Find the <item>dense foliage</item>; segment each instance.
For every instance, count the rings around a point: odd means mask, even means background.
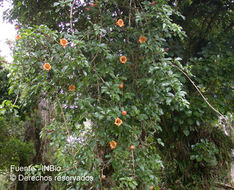
[[[10,165],[23,165],[23,164],[27,165],[31,164],[31,162],[34,152],[33,144],[29,142],[25,141],[25,136],[21,119],[18,116],[18,107],[13,103],[16,98],[15,94],[8,95],[9,82],[7,77],[8,73],[8,70],[4,68],[8,63],[1,57],[0,78],[1,82],[0,89],[0,98],[1,102],[0,107],[0,174],[1,182],[0,189],[9,189],[12,187],[9,183],[8,177]]]
[[[184,1],[168,1],[160,0],[151,2],[138,0],[122,1],[108,1],[104,0],[92,2],[62,1],[52,3],[48,1],[13,1],[13,8],[9,10],[6,17],[12,21],[15,20],[22,26],[18,33],[14,50],[14,61],[10,68],[10,92],[19,95],[20,118],[25,125],[35,129],[35,134],[40,133],[40,149],[34,141],[36,153],[32,164],[54,164],[62,167],[62,171],[52,175],[71,176],[94,176],[92,181],[73,181],[57,183],[52,182],[52,186],[70,189],[153,189],[165,188],[178,189],[201,189],[214,187],[214,181],[228,182],[226,177],[230,169],[232,141],[225,133],[219,122],[221,118],[227,132],[230,127],[230,122],[222,113],[228,115],[230,120],[233,106],[231,90],[233,78],[231,71],[233,65],[232,46],[231,17],[233,13],[231,7],[232,1],[201,2],[188,0]],[[45,152],[52,157],[43,157],[42,146],[47,147]],[[220,19],[225,20],[221,24]]]

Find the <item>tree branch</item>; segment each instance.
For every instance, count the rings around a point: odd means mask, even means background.
[[[74,34],[73,23],[72,22],[73,12],[73,8],[76,1],[77,0],[73,0],[73,2],[71,6],[70,13],[70,26],[72,34],[73,36]]]
[[[226,118],[223,116],[225,115],[223,115],[210,104],[207,99],[202,93],[191,78],[181,69],[176,65],[172,63],[170,63],[171,65],[175,67],[186,76],[196,89],[207,104],[211,109],[217,113],[220,117],[226,121]]]
[[[215,183],[215,187],[216,186],[220,188],[228,189],[231,190],[229,189],[234,189],[234,187],[230,186],[230,185],[218,183]]]

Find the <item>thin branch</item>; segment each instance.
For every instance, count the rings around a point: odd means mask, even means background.
[[[105,85],[105,81],[104,80],[98,73],[94,68],[92,68],[98,76],[100,78]]]
[[[77,0],[73,0],[73,2],[71,6],[70,13],[70,26],[72,34],[73,36],[74,34],[73,23],[72,22],[73,12],[73,8],[76,1]]]
[[[102,13],[100,8],[99,7],[99,12],[100,16],[99,14],[100,18],[100,25],[102,29],[103,26]],[[100,32],[100,38],[99,36],[100,40],[100,44],[102,41],[102,32]]]
[[[90,64],[92,64],[96,58],[98,54],[97,52],[91,61]]]
[[[104,79],[100,76],[94,67],[91,68],[94,70],[94,71],[102,81],[104,83],[105,85],[105,83]],[[98,54],[96,53],[92,60],[91,60],[90,64],[92,64],[92,63],[96,58]]]
[[[13,105],[14,107],[18,99],[19,95],[18,93],[14,102]]]
[[[234,187],[233,187],[230,185],[218,183],[215,183],[215,187],[216,186],[220,188],[228,189],[231,190],[229,189],[234,189]]]
[[[129,28],[131,24],[131,10],[132,6],[131,8],[132,2],[132,0],[130,0],[129,8],[130,6],[129,15]]]
[[[225,115],[223,115],[210,104],[207,99],[202,93],[191,78],[181,69],[176,65],[171,63],[170,64],[175,67],[186,76],[196,89],[207,104],[212,110],[213,108],[213,112],[214,110],[219,116],[220,114],[221,118],[226,120],[227,119],[223,116]]]

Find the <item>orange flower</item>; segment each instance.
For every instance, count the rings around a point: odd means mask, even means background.
[[[47,71],[51,70],[51,67],[49,63],[45,63],[43,66],[43,69]]]
[[[110,143],[109,141],[110,147],[112,149],[116,148],[117,144],[117,141],[116,143],[113,139]]]
[[[123,56],[120,57],[120,62],[123,63],[123,64],[127,62],[127,57]]]
[[[97,6],[93,3],[90,3],[91,8],[92,7],[93,7]]]
[[[68,42],[65,38],[61,38],[63,39],[60,39],[60,45],[65,46],[63,47],[67,46]]]
[[[121,112],[123,116],[127,115],[127,111],[124,110]]]
[[[21,36],[19,33],[16,37],[16,40],[18,40],[22,37]]]
[[[152,6],[156,4],[156,2],[154,0],[150,5]]]
[[[135,148],[134,144],[133,146],[132,144],[130,147],[130,150],[134,150]]]
[[[123,123],[121,119],[120,118],[116,118],[115,121],[115,125],[119,126],[118,127]]]
[[[140,44],[141,43],[145,43],[147,40],[148,39],[144,36],[140,36],[139,39]]]
[[[119,88],[124,88],[124,84],[121,83],[119,86]]]
[[[15,25],[15,28],[16,30],[20,28],[20,26],[19,25]]]
[[[124,21],[121,19],[119,19],[116,23],[117,26],[122,27],[124,26]]]
[[[71,84],[69,87],[69,91],[72,92],[75,90],[75,85]]]

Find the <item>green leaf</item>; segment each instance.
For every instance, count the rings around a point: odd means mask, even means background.
[[[184,129],[183,132],[185,136],[188,136],[190,133],[188,129]]]

